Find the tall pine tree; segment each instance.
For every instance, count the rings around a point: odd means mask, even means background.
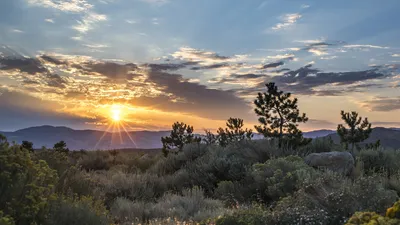
[[[194,142],[198,143],[202,140],[201,139],[200,137],[195,137],[193,133],[194,130],[193,127],[182,122],[175,122],[172,126],[172,130],[170,136],[164,137],[161,138],[161,140],[163,145],[163,149],[162,150],[164,154],[164,156],[167,156],[171,149],[177,149],[178,151],[182,151],[183,147],[185,144],[194,143]]]
[[[348,149],[348,145],[350,144],[351,146],[352,151],[356,145],[359,143],[367,139],[372,131],[371,125],[372,124],[368,122],[368,118],[363,119],[362,121],[362,117],[359,117],[357,112],[354,111],[350,112],[344,112],[342,109],[341,114],[341,116],[344,121],[348,127],[347,129],[343,124],[339,124],[337,128],[337,132],[340,138],[342,144],[344,144],[346,149]]]
[[[217,130],[217,134],[218,132],[217,138],[219,145],[224,147],[230,143],[237,142],[239,142],[246,139],[250,141],[253,136],[253,134],[251,129],[243,129],[244,124],[243,119],[237,118],[229,118],[226,123],[227,128],[223,129],[224,128],[220,128]]]
[[[308,144],[312,139],[303,138],[302,131],[298,129],[298,124],[307,122],[308,120],[305,113],[301,114],[297,105],[298,101],[297,98],[291,99],[291,93],[285,93],[279,90],[275,83],[271,82],[266,84],[267,92],[263,93],[259,93],[254,103],[256,105],[255,112],[259,118],[258,121],[262,124],[254,128],[266,137],[274,138],[278,138],[279,142],[279,147],[282,147],[283,142],[285,141],[293,147]]]

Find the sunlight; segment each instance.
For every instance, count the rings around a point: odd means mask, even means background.
[[[122,118],[121,113],[121,106],[117,105],[112,105],[111,110],[111,118],[113,122],[120,122]]]

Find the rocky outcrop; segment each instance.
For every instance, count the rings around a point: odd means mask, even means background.
[[[305,157],[305,163],[315,168],[326,169],[346,175],[350,175],[353,170],[355,166],[355,160],[351,153],[347,152],[325,152],[323,153],[313,153]]]

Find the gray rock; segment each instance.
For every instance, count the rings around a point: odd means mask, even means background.
[[[347,152],[324,152],[322,153],[313,153],[305,157],[305,163],[315,168],[319,168],[326,169],[346,175],[350,175],[353,170],[355,166],[355,162],[354,158],[351,153]]]

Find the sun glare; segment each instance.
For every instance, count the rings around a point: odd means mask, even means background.
[[[111,109],[111,118],[114,122],[118,122],[121,121],[122,117],[121,119],[121,107],[118,105],[113,105]]]

